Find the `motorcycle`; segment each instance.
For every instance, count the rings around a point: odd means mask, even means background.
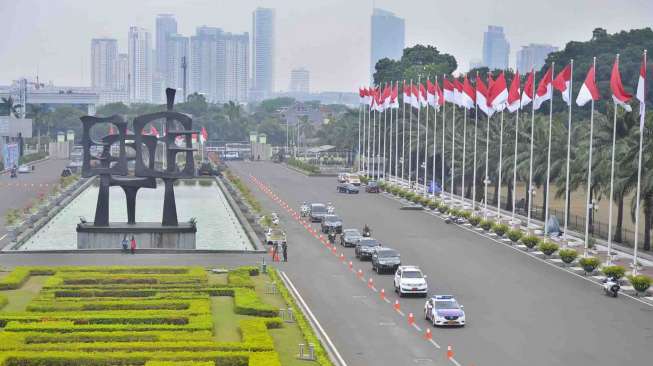
[[[620,286],[618,280],[614,278],[610,277],[603,280],[603,289],[605,294],[616,298],[620,289]]]
[[[327,213],[329,214],[333,214],[335,211],[335,207],[332,205],[328,205],[327,208]]]
[[[273,225],[279,225],[280,221],[280,220],[277,214],[276,213],[272,213],[272,221]]]
[[[335,231],[331,230],[333,231],[329,231],[328,236],[328,240],[331,244],[335,244],[336,239],[336,235]]]
[[[307,217],[309,215],[310,209],[308,205],[302,205],[300,208],[300,215],[303,217]]]
[[[371,237],[371,230],[367,225],[363,228],[362,232],[362,236],[365,237]]]
[[[14,168],[11,168],[10,174],[10,178],[17,178],[17,168],[13,167]]]

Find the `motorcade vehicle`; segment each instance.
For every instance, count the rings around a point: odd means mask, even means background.
[[[372,264],[372,268],[378,275],[385,272],[394,273],[401,264],[400,254],[395,250],[391,248],[383,247],[376,247],[373,252],[371,259]]]
[[[364,225],[362,232],[362,236],[365,237],[371,237],[371,229],[368,225]]]
[[[340,234],[338,233],[342,233],[342,227],[343,223],[339,216],[332,214],[328,214],[323,217],[321,224],[321,231],[324,233],[334,232]]]
[[[330,202],[328,202],[326,207],[327,209],[327,213],[329,214],[333,214],[335,211],[335,206]]]
[[[370,182],[369,180],[365,188],[366,193],[379,193],[380,191],[379,185],[378,185],[377,181],[371,180]]]
[[[323,219],[325,215],[327,215],[327,206],[321,203],[312,203],[309,207],[309,217],[311,222],[321,222]]]
[[[265,234],[265,238],[266,244],[271,245],[275,245],[282,244],[287,242],[286,233],[282,230],[278,228],[274,228],[272,227],[267,230]]]
[[[32,164],[32,166],[25,164],[18,166],[18,173],[24,174],[25,173],[30,173],[34,170],[34,166]]]
[[[358,230],[359,229],[350,228],[348,229],[343,229],[342,233],[340,237],[340,245],[346,247],[355,247],[358,242],[362,237],[362,236]]]
[[[337,191],[340,193],[355,194],[359,193],[359,188],[356,186],[350,183],[339,183],[337,186]]]
[[[603,286],[604,293],[608,296],[614,297],[618,297],[618,294],[620,290],[619,280],[612,277],[608,277],[602,281],[603,283],[602,288]]]
[[[310,212],[310,206],[305,202],[304,201],[300,207],[300,215],[301,217],[305,217],[309,216]]]
[[[355,249],[355,257],[361,260],[371,259],[373,252],[375,248],[381,246],[381,243],[377,240],[373,238],[369,237],[363,237],[357,242]]]
[[[419,267],[415,266],[399,266],[395,272],[394,279],[394,288],[396,293],[401,297],[411,294],[417,294],[426,297],[428,292],[428,285],[426,280],[427,276],[423,274]]]
[[[452,295],[435,295],[426,301],[424,308],[425,315],[425,319],[430,321],[435,326],[465,326],[466,322],[466,319],[463,305],[460,305]]]
[[[277,213],[272,213],[271,216],[271,220],[273,225],[279,225],[280,221],[279,217]]]
[[[350,183],[356,186],[360,186],[361,184],[361,182],[359,177],[357,174],[353,174],[349,173],[348,175],[347,173],[347,178],[346,182]]]

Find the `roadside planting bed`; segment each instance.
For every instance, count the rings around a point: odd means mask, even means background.
[[[302,332],[296,323],[288,324],[278,318],[279,307],[285,304],[278,293],[273,306],[264,301],[261,289],[271,278],[259,273],[257,267],[242,267],[231,271],[220,280],[201,267],[19,267],[0,279],[0,366],[121,365],[169,366],[176,365],[279,366],[289,355],[280,355],[274,345],[289,334],[301,340]],[[13,295],[33,276],[47,276],[40,291],[19,312],[2,310],[14,301]],[[214,319],[221,317],[233,317],[237,336],[241,341],[220,341],[217,334],[223,331]],[[212,311],[212,297],[233,297],[233,309],[229,314]],[[272,336],[275,330],[283,332]]]

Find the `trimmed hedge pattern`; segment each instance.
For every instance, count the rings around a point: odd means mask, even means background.
[[[0,312],[0,366],[129,365],[168,366],[281,366],[269,329],[284,327],[283,321],[278,316],[278,308],[264,303],[254,290],[254,283],[250,277],[259,275],[257,267],[241,267],[228,272],[226,285],[209,285],[206,270],[198,267],[18,267],[0,281],[0,290],[19,289],[32,275],[49,275],[40,293],[20,312]],[[229,296],[234,298],[234,313],[252,316],[239,321],[240,342],[218,342],[214,339],[210,296]],[[0,308],[7,304],[8,297],[0,292]]]

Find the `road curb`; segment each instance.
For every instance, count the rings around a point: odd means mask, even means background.
[[[251,243],[254,248],[254,252],[261,253],[266,253],[265,249],[259,248],[260,239],[246,218],[238,205],[235,201],[231,193],[227,188],[225,184],[220,177],[215,177],[215,181],[218,183],[219,187],[225,196],[229,205],[236,216],[248,237]]]

